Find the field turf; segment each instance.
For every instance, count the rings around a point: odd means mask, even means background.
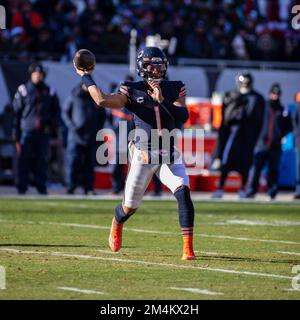
[[[300,290],[292,290],[292,280],[297,274],[292,272],[293,266],[300,265],[300,203],[261,203],[195,202],[195,238],[194,245],[198,259],[194,261],[181,261],[181,240],[176,203],[171,201],[144,201],[139,211],[125,225],[123,236],[123,247],[119,253],[110,252],[107,241],[114,208],[118,201],[91,200],[19,199],[0,199],[0,265],[6,269],[6,290],[0,290],[0,299],[103,299],[107,300],[128,299],[178,299],[182,300],[221,299],[300,299]],[[300,287],[300,280],[294,279],[294,283]]]

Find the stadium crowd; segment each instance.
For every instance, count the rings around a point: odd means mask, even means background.
[[[110,55],[111,59],[115,56],[127,59],[128,43],[131,31],[134,27],[137,31],[139,45],[143,45],[146,36],[158,33],[165,39],[177,38],[175,57],[187,57],[217,59],[264,60],[281,61],[297,61],[300,51],[300,36],[298,31],[293,29],[291,25],[292,15],[291,7],[300,4],[300,0],[244,0],[163,0],[55,0],[51,1],[33,0],[2,0],[1,4],[5,6],[7,13],[7,29],[0,34],[0,50],[2,55],[25,60],[34,57],[40,59],[70,60],[77,48],[84,47],[93,51],[98,57]]]

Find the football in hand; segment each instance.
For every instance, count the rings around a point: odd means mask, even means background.
[[[79,49],[75,54],[73,61],[75,66],[78,70],[85,71],[90,71],[94,69],[96,64],[96,60],[95,56],[92,52],[87,49]]]

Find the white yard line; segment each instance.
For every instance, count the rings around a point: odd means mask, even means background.
[[[210,291],[206,289],[190,288],[184,288],[170,287],[170,289],[182,291],[186,291],[189,292],[202,294],[207,295],[222,295],[224,294],[220,292],[216,292]]]
[[[91,290],[81,289],[70,287],[57,287],[57,289],[68,291],[83,293],[88,294],[100,294],[102,295],[106,293],[103,292]]]
[[[83,228],[88,228],[105,230],[109,230],[111,228],[107,226],[92,225],[88,224],[68,223],[58,222],[36,221],[38,222],[30,221],[16,221],[10,220],[0,219],[0,222],[13,223],[17,223],[34,224],[53,225]],[[300,242],[289,241],[283,240],[261,239],[245,237],[237,237],[222,235],[200,234],[195,233],[194,236],[205,237],[209,238],[222,239],[236,240],[243,241],[254,241],[259,242],[274,243],[291,244],[300,245]],[[168,235],[173,235],[178,236],[178,233],[152,230],[139,229],[133,228],[124,228],[124,230],[141,233],[157,234]]]
[[[300,242],[289,241],[283,240],[262,239],[261,239],[245,237],[236,237],[221,235],[217,235],[199,234],[193,234],[196,236],[212,238],[225,239],[237,240],[244,241],[254,241],[259,242],[274,243],[291,244],[300,245]]]
[[[39,221],[38,224],[55,225],[62,226],[73,227],[84,228],[101,229],[107,230],[111,228],[107,226],[102,226],[86,224],[69,223],[57,222],[47,222]]]
[[[18,221],[10,220],[0,219],[0,222],[11,223],[16,223],[33,224],[40,225],[38,224],[45,225],[54,225],[71,227],[86,228],[99,229],[103,229],[108,230],[111,228],[107,226],[92,225],[90,224],[86,224],[68,223],[60,222],[42,221],[27,221],[29,220]]]
[[[293,255],[300,256],[300,253],[296,252],[292,252],[278,251],[278,253],[290,255]]]
[[[284,291],[291,292],[300,292],[300,289],[296,289],[290,288],[288,289],[284,289]]]
[[[216,252],[212,252],[204,251],[194,250],[195,253],[198,253],[202,255],[202,254],[205,255],[218,255],[220,254]]]
[[[98,249],[95,251],[108,254],[117,255],[120,253],[118,252],[114,252],[110,250]]]
[[[149,261],[136,260],[117,258],[94,256],[79,254],[72,254],[63,252],[47,251],[40,251],[22,250],[7,248],[0,248],[0,252],[4,252],[20,254],[27,254],[48,255],[64,257],[72,257],[82,259],[86,259],[108,261],[137,264],[146,265],[150,265],[154,266],[175,268],[182,269],[199,270],[216,272],[223,273],[243,275],[262,277],[266,278],[289,279],[293,278],[289,276],[275,274],[245,271],[215,268],[199,266],[182,264],[162,263],[155,262]]]
[[[250,220],[242,220],[234,219],[232,220],[227,220],[223,222],[217,222],[211,223],[209,224],[218,225],[238,225],[257,226],[263,226],[282,227],[287,227],[300,226],[300,221],[287,221],[283,220],[273,221]]]

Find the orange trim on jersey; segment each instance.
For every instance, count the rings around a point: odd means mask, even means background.
[[[128,95],[128,88],[124,86],[121,86],[119,89],[119,91],[126,95]]]
[[[186,87],[185,86],[181,88],[179,95],[179,97],[183,97],[186,96]]]
[[[132,115],[124,113],[124,112],[117,110],[112,110],[112,115],[116,116],[116,117],[130,121],[133,119]]]

